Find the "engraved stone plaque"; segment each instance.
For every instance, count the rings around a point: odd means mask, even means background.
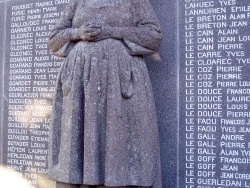
[[[180,12],[181,16],[180,25],[180,42],[185,45],[180,47],[180,109],[180,138],[185,138],[180,140],[180,169],[181,174],[180,187],[185,187],[189,188],[194,187],[200,188],[205,187],[250,187],[250,126],[249,122],[250,114],[250,79],[249,74],[250,62],[249,43],[250,39],[249,32],[249,28],[250,6],[249,1],[239,0],[229,0],[199,1],[185,0],[180,3]]]
[[[47,161],[48,153],[48,138],[52,100],[57,75],[62,64],[63,59],[52,55],[47,45],[49,32],[56,22],[65,6],[70,0],[11,0],[1,2],[1,28],[0,45],[2,57],[1,66],[1,103],[3,104],[1,110],[1,137],[2,143],[0,153],[1,163],[4,167],[20,172],[19,176],[27,179],[30,183],[30,187],[45,187],[39,185],[39,178],[44,176],[46,177],[48,165]],[[153,60],[149,58],[147,59],[154,91],[159,94],[155,96],[162,136],[161,142],[163,161],[167,160],[171,166],[167,165],[162,165],[163,173],[170,175],[162,180],[166,184],[175,186],[175,173],[169,173],[176,170],[176,166],[175,161],[176,157],[174,144],[173,150],[166,149],[174,139],[176,131],[176,124],[171,124],[165,114],[176,114],[176,109],[172,112],[168,112],[172,107],[166,104],[162,105],[162,101],[172,97],[176,98],[175,94],[169,96],[168,85],[173,86],[171,81],[166,85],[166,79],[161,77],[168,75],[165,70],[177,72],[174,67],[168,68],[166,62],[169,61],[175,62],[174,56],[169,56],[170,52],[166,52],[167,45],[173,46],[176,42],[173,37],[171,41],[165,42],[164,40],[160,51],[163,63],[157,63]],[[152,3],[164,28],[175,23],[173,19],[174,15],[167,18],[173,22],[166,22],[165,13],[171,11],[175,5],[171,2],[163,2],[164,6],[158,7],[159,2],[153,1]],[[172,31],[167,34],[174,36],[175,31]],[[167,80],[176,80],[177,77],[172,77]],[[167,131],[171,137],[165,138]],[[163,33],[166,37],[167,31],[164,30]],[[167,130],[171,125],[173,129]],[[157,7],[163,10],[157,11]],[[174,89],[171,93],[176,93]],[[168,128],[165,124],[170,124]],[[177,121],[174,118],[172,122]]]
[[[28,179],[32,185],[36,185],[37,174],[47,174],[48,137],[51,107],[52,100],[55,83],[62,61],[62,59],[52,56],[47,46],[49,30],[52,28],[59,17],[62,9],[68,1],[55,0],[53,1],[10,1],[6,2],[6,31],[4,43],[5,53],[4,80],[3,140],[2,163],[8,167],[22,173],[24,177]]]

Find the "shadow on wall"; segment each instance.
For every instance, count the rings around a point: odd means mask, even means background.
[[[22,173],[9,169],[5,167],[1,166],[0,169],[0,188],[35,188],[28,179],[26,179]],[[55,182],[51,180],[50,180],[45,177],[41,175],[37,175],[37,183],[36,187],[39,188],[54,188],[55,186]]]

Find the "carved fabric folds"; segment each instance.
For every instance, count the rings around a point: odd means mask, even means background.
[[[72,0],[66,8],[59,21],[51,33],[50,42],[54,45],[52,49],[57,55],[66,56],[57,81],[51,120],[49,151],[49,176],[56,181],[74,184],[117,186],[151,186],[155,188],[161,188],[161,173],[158,128],[155,111],[154,100],[149,76],[142,55],[152,53],[157,49],[161,39],[160,28],[156,17],[148,0],[116,0],[113,4],[100,7],[86,7],[84,0]],[[71,42],[69,36],[69,28],[79,28],[83,23],[95,19],[100,19],[113,27],[138,27],[140,32],[130,33],[137,36],[138,42],[125,40],[108,39],[95,42],[87,42],[83,41]]]

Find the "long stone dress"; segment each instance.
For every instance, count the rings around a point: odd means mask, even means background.
[[[53,107],[52,122],[50,130],[49,159],[49,176],[56,181],[75,184],[114,186],[151,186],[155,188],[161,188],[161,176],[158,131],[154,102],[149,75],[142,55],[154,53],[157,49],[161,40],[161,31],[155,14],[148,0],[112,0],[102,5],[87,6],[84,0],[72,0],[66,8],[51,34],[50,39],[50,45],[54,53],[59,56],[65,56],[65,60],[58,77]],[[72,41],[70,33],[72,28],[79,28],[83,23],[91,20],[101,20],[114,27],[133,27],[134,31],[126,38],[119,40],[110,38],[96,42]]]

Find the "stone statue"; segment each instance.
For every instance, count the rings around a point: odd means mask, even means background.
[[[64,63],[58,77],[53,107],[52,120],[50,131],[49,158],[49,177],[57,182],[59,187],[144,187],[161,188],[161,174],[158,130],[153,95],[150,80],[144,60],[142,55],[155,53],[161,41],[161,30],[157,19],[149,0],[72,0],[67,6],[58,22],[52,31],[49,40],[49,45],[55,55],[65,57]]]

